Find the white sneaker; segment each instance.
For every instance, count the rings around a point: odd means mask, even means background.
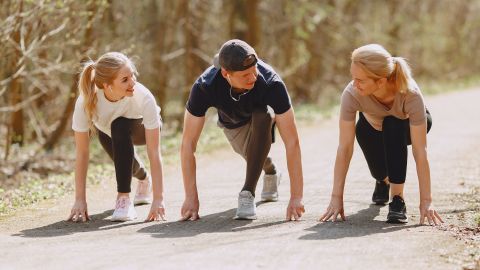
[[[280,183],[281,177],[281,173],[277,172],[277,174],[264,174],[263,181],[263,189],[261,195],[261,200],[267,202],[273,202],[278,200],[278,187]]]
[[[254,201],[254,197],[250,191],[248,191],[244,190],[239,193],[238,202],[238,206],[237,210],[236,215],[233,219],[242,220],[252,220],[257,219],[256,214],[256,206]]]
[[[137,186],[136,193],[134,199],[134,205],[145,204],[150,204],[152,201],[152,181],[151,177],[148,173],[146,179],[138,181]]]
[[[133,220],[137,218],[136,212],[133,204],[129,197],[120,197],[116,202],[115,210],[112,216],[111,220],[114,221],[128,221]]]

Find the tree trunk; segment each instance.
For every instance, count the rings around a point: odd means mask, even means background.
[[[185,86],[183,87],[182,100],[182,104],[185,104],[189,98],[190,88],[196,79],[203,71],[205,64],[194,52],[196,50],[200,50],[199,45],[199,37],[197,33],[202,33],[203,22],[202,18],[204,17],[205,11],[201,1],[191,2],[188,0],[182,0],[179,7],[182,13],[182,18],[184,18],[184,34],[185,42],[184,44],[185,52],[184,56],[185,60]],[[178,117],[179,127],[183,126],[183,111]],[[191,5],[196,5],[193,7],[189,6]]]
[[[245,41],[253,47],[259,44],[260,30],[260,25],[258,15],[258,8],[259,0],[236,0],[231,3],[229,15],[229,23],[228,21],[230,36],[233,38],[237,38]]]
[[[67,124],[71,117],[73,112],[78,91],[78,86],[79,74],[75,74],[68,96],[67,103],[64,109],[58,125],[55,131],[49,136],[44,145],[43,148],[48,151],[53,149],[54,145],[58,142],[62,135],[65,130]],[[82,56],[92,45],[94,40],[93,37],[93,21],[94,17],[97,12],[97,4],[93,0],[88,7],[89,14],[88,19],[88,25],[85,32],[83,43],[83,48],[81,48]],[[84,57],[81,62],[85,61],[87,58]]]
[[[252,46],[252,47],[256,47],[259,43],[260,41],[259,36],[260,38],[260,25],[258,15],[258,6],[259,0],[246,0],[244,9],[247,27],[248,28],[246,32],[246,40],[244,40]]]
[[[152,63],[155,68],[154,80],[152,80],[152,92],[156,98],[162,110],[162,115],[165,117],[168,112],[166,109],[167,99],[167,95],[166,90],[168,86],[168,71],[167,64],[162,59],[163,54],[171,49],[171,38],[172,34],[170,32],[171,27],[168,27],[169,18],[173,17],[166,13],[174,9],[173,4],[175,2],[167,0],[163,3],[161,12],[159,8],[156,0],[151,0],[147,11],[150,16],[146,17],[151,19],[148,28],[151,33],[152,40],[154,40],[153,51],[158,52],[153,55]]]
[[[192,17],[192,13],[189,6],[189,0],[182,0],[181,7],[184,12],[184,28],[185,45],[184,43],[185,52],[184,56],[185,62],[185,78],[186,86],[183,92],[182,97],[182,101],[186,101],[188,99],[189,91],[189,86],[195,79],[196,74],[195,73],[195,61],[193,51],[197,46],[197,40],[196,36],[193,32]]]
[[[10,124],[11,130],[8,144],[18,144],[22,146],[24,142],[24,128],[23,109],[19,109],[12,112],[10,120]],[[22,94],[22,82],[21,74],[11,81],[10,88],[10,102],[12,106],[14,106],[22,102],[23,99]],[[13,32],[12,37],[14,43],[20,45],[21,33],[20,33],[23,23],[22,18],[20,15],[23,11],[23,1],[20,1],[19,4],[17,21],[16,25],[17,29]],[[16,49],[11,63],[12,69],[10,70],[15,71],[16,65],[21,57],[21,53],[20,49]],[[11,73],[15,75],[15,72]]]

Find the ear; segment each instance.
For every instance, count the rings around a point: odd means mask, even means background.
[[[110,85],[106,83],[102,83],[104,84],[102,85],[104,90],[107,90],[110,86]]]
[[[227,76],[228,74],[227,70],[226,70],[223,68],[221,68],[221,73],[224,78],[228,80]]]
[[[387,83],[387,78],[381,78],[377,80],[376,79],[376,83],[378,87],[384,87]]]

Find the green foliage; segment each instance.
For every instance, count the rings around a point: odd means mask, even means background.
[[[437,80],[427,79],[420,80],[420,86],[423,93],[428,94],[437,94],[449,92],[453,91],[457,91],[459,89],[465,89],[473,87],[480,85],[480,76],[477,74],[473,74],[475,75],[468,76],[459,80],[435,79]]]
[[[298,104],[294,107],[295,111],[295,115],[296,121],[301,122],[310,123],[318,121],[322,119],[330,117],[334,109],[333,110],[333,105],[328,107],[321,107],[316,104],[310,103],[306,103],[302,104]]]
[[[474,217],[474,221],[477,227],[480,227],[480,213],[477,213]]]
[[[52,174],[42,178],[41,175],[26,176],[31,179],[25,179],[21,185],[15,188],[6,190],[0,188],[0,217],[13,213],[17,209],[29,206],[50,199],[57,199],[73,192],[74,190],[74,173]],[[112,175],[114,175],[114,170],[111,163],[99,163],[91,162],[87,179],[87,184],[93,186],[98,185],[103,181],[108,181],[112,179]]]
[[[0,190],[0,197],[2,198],[0,202],[0,217],[11,213],[15,210],[22,207],[28,206],[47,199],[57,198],[64,195],[64,194],[73,190],[73,186],[71,181],[65,181],[71,177],[71,175],[56,175],[47,178],[47,179],[38,178],[34,179],[30,179],[16,189],[5,191],[7,190]]]

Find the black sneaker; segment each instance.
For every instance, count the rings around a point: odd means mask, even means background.
[[[387,216],[387,223],[406,223],[408,222],[408,218],[406,215],[406,206],[404,201],[400,196],[396,195],[392,198],[392,200],[389,204],[389,212]]]
[[[375,189],[372,196],[372,200],[375,204],[380,205],[385,205],[389,200],[389,193],[390,185],[388,184],[384,181],[377,181],[375,187]]]

